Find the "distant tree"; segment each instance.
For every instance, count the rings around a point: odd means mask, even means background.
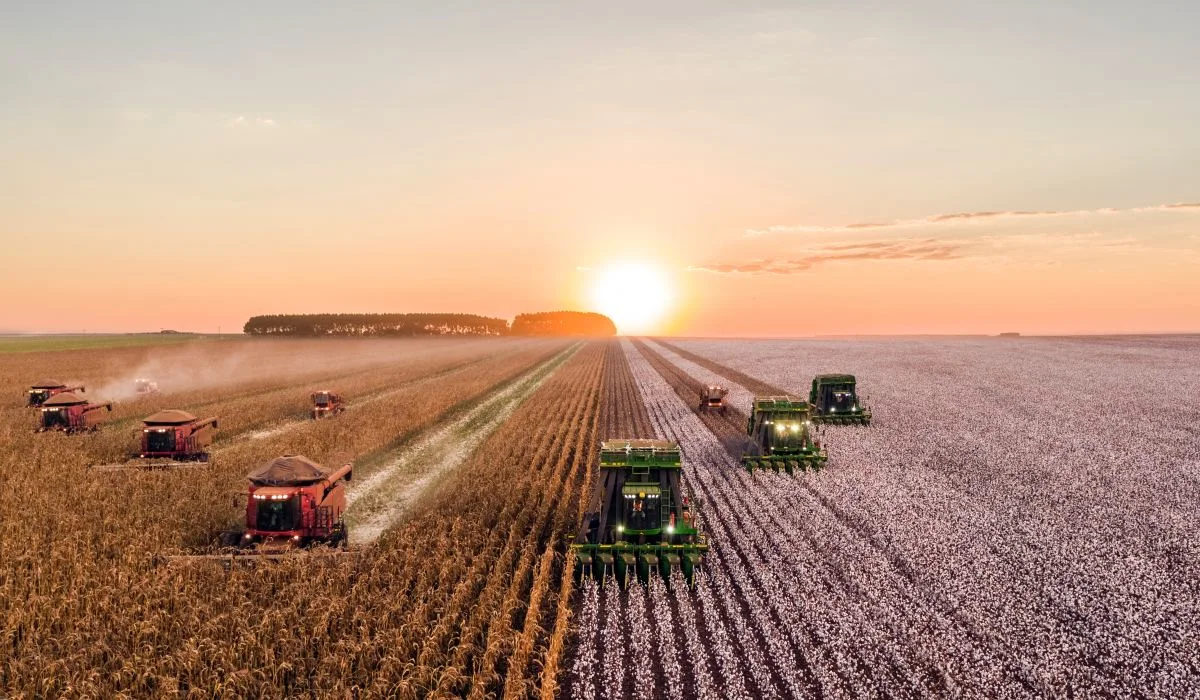
[[[616,325],[607,317],[599,313],[568,311],[555,311],[553,312],[529,313],[517,315],[511,326],[511,334],[523,336],[579,336],[602,337],[616,335]]]
[[[494,336],[508,334],[508,324],[505,320],[469,314],[437,313],[410,313],[406,314],[289,314],[253,316],[244,325],[243,332],[252,335],[273,335],[309,337],[334,336],[373,337],[403,337],[441,335],[473,335]]]

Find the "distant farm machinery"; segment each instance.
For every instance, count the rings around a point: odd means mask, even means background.
[[[86,399],[70,392],[61,392],[53,395],[40,404],[39,411],[37,432],[59,431],[71,434],[97,430],[101,419],[101,410],[112,411],[112,402],[91,403]]]
[[[344,399],[340,394],[329,390],[321,390],[311,394],[311,399],[312,405],[310,413],[311,418],[315,420],[335,415],[345,410]]]
[[[32,407],[40,407],[48,400],[55,395],[63,393],[81,393],[85,392],[85,387],[81,385],[69,386],[57,380],[48,379],[35,382],[27,392],[27,406]]]
[[[855,376],[846,374],[821,374],[813,379],[808,402],[812,405],[812,421],[820,423],[869,425],[871,420],[871,411],[861,402],[857,393]]]
[[[827,453],[816,437],[808,403],[798,397],[786,396],[755,396],[746,429],[750,441],[742,457],[742,465],[752,472],[757,469],[770,469],[792,474],[797,470],[819,470],[827,460]]]
[[[708,549],[707,540],[698,528],[695,511],[680,489],[681,454],[677,443],[661,440],[615,439],[602,442],[600,453],[600,475],[576,540],[571,546],[576,556],[578,575],[606,581],[612,575],[623,588],[633,579],[645,582],[652,575],[669,576],[679,570],[689,582],[693,581]]]
[[[162,410],[144,419],[140,435],[140,450],[131,454],[128,461],[116,464],[96,465],[89,468],[99,471],[112,471],[138,469],[146,470],[202,467],[208,464],[210,457],[208,449],[212,442],[217,426],[217,417],[200,419],[183,410]]]
[[[725,402],[725,398],[728,394],[729,390],[721,386],[713,385],[706,385],[701,391],[699,405],[699,411],[716,411],[723,415],[727,414],[727,408]]]

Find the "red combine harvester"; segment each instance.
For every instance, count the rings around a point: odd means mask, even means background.
[[[132,454],[130,460],[124,463],[92,466],[94,470],[107,471],[131,469],[163,469],[207,466],[210,458],[207,448],[211,445],[217,425],[216,417],[199,419],[184,410],[163,410],[143,419],[139,451]]]
[[[327,390],[321,390],[311,394],[312,407],[310,415],[312,419],[319,419],[337,414],[345,410],[344,401],[341,395],[333,391]]]
[[[28,391],[28,401],[27,405],[30,407],[40,407],[49,399],[55,395],[63,393],[81,393],[85,391],[84,386],[68,386],[56,380],[49,379],[34,383]]]
[[[728,389],[720,386],[712,385],[708,385],[703,388],[700,395],[699,411],[717,411],[724,415],[726,414],[727,410],[724,399],[729,394]]]
[[[328,547],[327,554],[347,554],[347,529],[342,516],[346,508],[345,484],[352,478],[352,464],[346,463],[336,470],[325,467],[302,456],[285,454],[247,475],[249,483],[243,528],[222,533],[220,539],[223,551],[215,554],[173,556],[167,559],[172,562],[213,560],[231,563],[235,560],[246,562],[285,558],[301,550],[317,547]]]
[[[112,402],[91,403],[73,393],[67,392],[55,394],[41,404],[37,432],[60,431],[70,434],[98,430],[98,425],[101,421],[100,409],[112,411]]]
[[[149,379],[143,378],[138,378],[134,380],[134,387],[137,395],[142,396],[158,393],[159,389],[157,383]]]

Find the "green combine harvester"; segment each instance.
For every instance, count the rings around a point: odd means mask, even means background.
[[[856,391],[856,379],[854,375],[844,374],[823,374],[815,377],[812,382],[809,401],[813,409],[812,421],[820,423],[870,425],[871,413],[861,402]]]
[[[751,472],[757,469],[771,469],[792,474],[797,470],[819,470],[827,460],[827,454],[814,435],[815,430],[810,418],[809,404],[802,399],[790,396],[761,396],[755,397],[747,425],[747,433],[750,437],[750,443],[742,458],[742,464]]]
[[[708,549],[706,538],[697,528],[696,513],[681,492],[681,452],[674,441],[639,439],[614,439],[602,442],[600,453],[600,476],[576,541],[571,546],[577,561],[577,572],[580,577],[596,577],[603,583],[612,574],[623,588],[634,577],[643,582],[656,573],[667,579],[676,570],[681,571],[689,583],[693,582]]]

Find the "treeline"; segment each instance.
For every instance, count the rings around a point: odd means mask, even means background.
[[[611,336],[616,334],[616,326],[608,317],[598,313],[563,311],[519,314],[513,321],[510,327],[510,335],[539,336]]]
[[[512,335],[535,336],[610,336],[616,333],[615,325],[604,315],[584,312],[560,311],[518,315],[511,324],[503,319],[467,314],[436,313],[380,314],[284,314],[253,316],[243,326],[243,333],[251,335],[298,336],[307,337],[330,336],[371,337],[456,336],[495,336]]]

